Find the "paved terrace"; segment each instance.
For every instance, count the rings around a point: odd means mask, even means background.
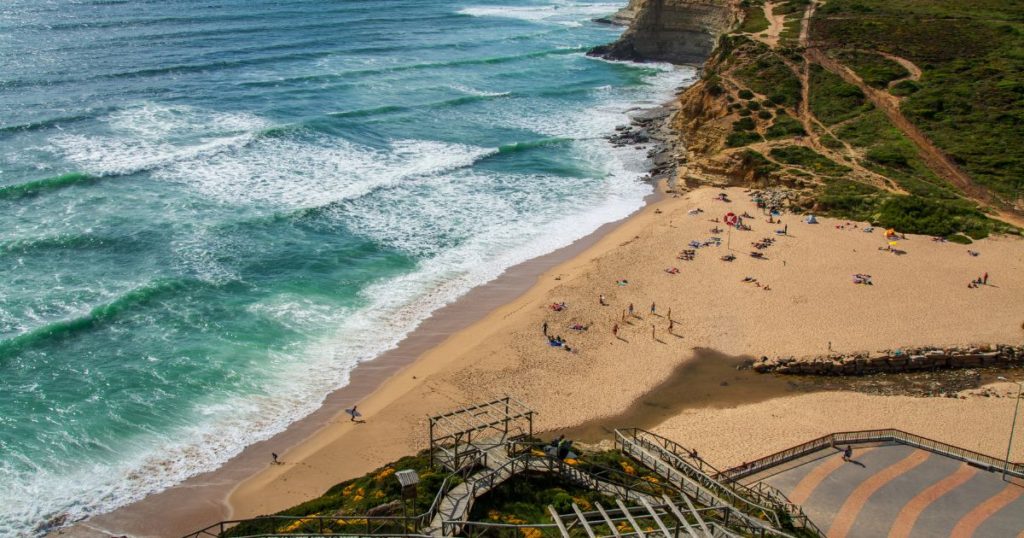
[[[762,480],[786,493],[792,502],[802,505],[808,516],[832,538],[876,537],[887,536],[891,538],[965,537],[1024,538],[1024,486],[1003,481],[999,473],[990,472],[937,454],[903,445],[854,447],[853,462],[844,462],[839,451],[828,450],[791,464],[786,469]]]

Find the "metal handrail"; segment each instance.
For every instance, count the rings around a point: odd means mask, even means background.
[[[991,470],[1006,470],[1007,474],[1024,479],[1024,464],[1011,462],[938,441],[895,429],[879,429],[858,431],[832,433],[739,466],[720,472],[717,478],[727,481],[735,481],[760,472],[780,464],[794,460],[824,449],[846,444],[881,443],[893,443],[904,444],[963,461]]]
[[[667,467],[676,472],[680,478],[678,484],[671,484],[683,494],[693,498],[696,502],[705,506],[723,506],[723,519],[728,521],[730,517],[730,512],[734,513],[736,520],[735,524],[743,527],[748,533],[759,536],[772,535],[785,537],[789,535],[732,506],[706,487],[664,461],[643,449],[633,456],[643,464],[658,472],[662,472],[661,467]],[[628,454],[627,443],[640,446],[639,442],[630,440],[619,432],[616,436],[616,445],[621,445]],[[663,474],[672,483],[670,473],[666,470]]]
[[[431,506],[423,513],[406,517],[400,516],[375,516],[355,515],[333,516],[292,516],[272,515],[246,519],[221,521],[187,535],[183,538],[219,537],[232,528],[242,523],[280,521],[284,523],[299,520],[316,521],[322,530],[325,522],[334,523],[341,521],[366,521],[367,527],[366,535],[371,533],[370,522],[379,522],[383,524],[372,531],[375,536],[418,536],[413,533],[378,533],[387,524],[401,524],[404,529],[408,530],[408,524],[412,522],[414,531],[426,528],[438,512],[441,502],[454,485],[457,478],[464,481],[472,471],[481,465],[486,465],[486,453],[479,451],[475,458],[465,464],[461,469],[446,476],[432,502]],[[247,537],[276,536],[288,533],[277,533],[247,535]],[[307,532],[298,534],[311,535]]]
[[[681,466],[688,467],[691,472],[699,475],[700,482],[708,482],[725,491],[732,497],[741,499],[745,503],[767,512],[781,511],[786,513],[796,526],[806,528],[819,534],[824,535],[805,513],[802,507],[792,502],[779,490],[761,481],[754,487],[735,482],[728,484],[720,482],[716,477],[722,474],[714,466],[700,458],[695,456],[683,446],[658,434],[639,428],[631,428],[623,430],[618,430],[617,434],[622,431],[629,432],[634,440],[646,444],[655,444],[648,437],[659,443],[662,448],[673,455]],[[777,526],[781,523],[773,512],[773,520]],[[754,502],[744,496],[753,496]],[[686,473],[688,469],[678,469]]]

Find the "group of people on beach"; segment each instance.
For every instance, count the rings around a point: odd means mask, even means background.
[[[987,285],[988,279],[988,274],[986,271],[983,275],[973,280],[968,284],[968,288],[974,289],[978,288],[983,285]]]

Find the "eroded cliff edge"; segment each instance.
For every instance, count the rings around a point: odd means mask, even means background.
[[[630,0],[629,4],[610,20],[630,26],[618,40],[608,45],[596,48],[590,53],[610,59],[635,61],[648,60],[664,61],[680,64],[701,64],[709,57],[719,36],[729,30],[737,20],[736,12],[730,6],[729,0]]]
[[[883,0],[630,0],[629,5],[607,21],[630,25],[616,42],[592,50],[590,54],[616,60],[660,61],[701,66],[701,78],[665,107],[664,124],[644,130],[663,133],[664,146],[651,154],[655,179],[668,179],[670,190],[681,191],[701,185],[776,188],[794,212],[808,211],[966,243],[993,233],[1019,233],[1024,224],[1024,185],[1006,175],[1008,162],[1024,161],[1024,144],[996,145],[993,126],[1012,109],[1003,103],[1024,102],[1024,95],[1007,90],[1013,85],[992,86],[993,77],[961,74],[962,56],[969,55],[1004,79],[1016,72],[1004,65],[1008,51],[1024,45],[1024,33],[1009,35],[999,42],[981,38],[961,47],[936,46],[938,36],[951,25],[966,37],[995,24],[981,16],[953,23],[945,16],[943,0],[924,0],[912,10],[924,23],[910,27],[898,24],[907,9],[891,6]],[[957,109],[948,106],[950,84],[970,92],[997,92],[999,105],[980,110],[972,101]],[[1020,134],[1001,129],[1001,140],[1020,140]],[[1017,7],[1002,6],[1009,17],[1021,14]]]

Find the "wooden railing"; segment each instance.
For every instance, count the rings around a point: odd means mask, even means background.
[[[735,481],[771,468],[778,465],[801,458],[821,450],[833,448],[839,449],[846,445],[873,443],[895,443],[911,446],[965,462],[992,471],[1006,471],[1006,474],[1019,478],[1024,478],[1024,464],[1004,460],[895,429],[880,429],[859,431],[833,433],[781,451],[748,463],[721,472],[715,477],[725,482]]]

